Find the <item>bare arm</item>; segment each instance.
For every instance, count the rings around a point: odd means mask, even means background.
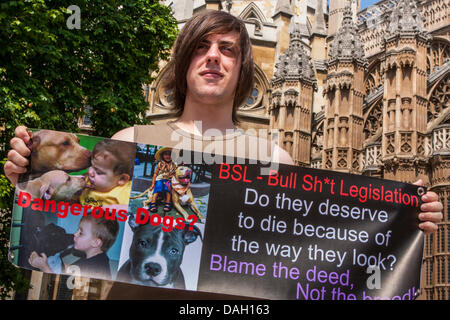
[[[134,140],[134,127],[128,127],[130,128],[126,128],[115,133],[111,138],[112,139],[130,142],[133,142]]]

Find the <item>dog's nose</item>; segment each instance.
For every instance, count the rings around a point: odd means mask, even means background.
[[[161,266],[159,264],[150,262],[152,263],[146,263],[144,267],[147,274],[151,276],[156,276],[160,274],[162,270]]]

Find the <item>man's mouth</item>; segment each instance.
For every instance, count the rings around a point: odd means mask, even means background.
[[[200,75],[206,78],[215,79],[219,79],[223,77],[224,76],[221,72],[214,70],[206,70],[202,72],[201,71]]]

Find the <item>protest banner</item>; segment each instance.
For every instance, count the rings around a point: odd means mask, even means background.
[[[414,299],[419,295],[424,234],[418,229],[417,216],[425,189],[414,185],[369,177],[280,164],[261,175],[261,165],[234,158],[222,163],[192,162],[188,159],[209,159],[213,157],[195,157],[187,150],[117,141],[94,137],[78,136],[59,132],[43,130],[33,133],[34,140],[62,141],[65,149],[69,143],[70,163],[64,163],[64,152],[55,153],[51,146],[32,153],[30,171],[21,177],[16,190],[11,237],[10,261],[19,267],[54,273],[64,273],[151,286],[220,293],[271,299],[329,300]],[[62,158],[52,165],[55,155]]]

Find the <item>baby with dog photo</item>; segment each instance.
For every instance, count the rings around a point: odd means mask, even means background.
[[[109,220],[102,218],[94,218],[91,214],[81,218],[78,228],[73,237],[74,244],[72,248],[80,252],[85,256],[69,266],[64,264],[59,254],[54,256],[47,257],[43,252],[40,256],[36,251],[32,252],[28,261],[30,265],[47,273],[68,273],[70,266],[75,266],[79,268],[80,275],[96,278],[107,279],[111,279],[110,261],[106,253],[114,243],[119,232],[119,223],[115,220]]]
[[[86,188],[80,196],[80,203],[83,205],[88,205],[100,207],[110,205],[128,205],[132,182],[131,182],[133,171],[136,148],[134,144],[115,140],[106,139],[97,143],[94,148],[92,154],[91,162],[86,179]]]
[[[61,132],[49,130],[37,130],[29,133],[31,139],[28,145],[30,152],[29,164],[30,170],[25,174],[21,175],[17,185],[17,191],[23,191],[31,195],[32,198],[60,201],[78,202],[81,193],[85,187],[85,181],[82,176],[69,175],[68,173],[80,171],[85,169],[90,166],[91,151],[80,143],[80,138],[72,133]]]
[[[128,205],[131,188],[131,182],[136,151],[136,146],[132,143],[108,139],[102,139],[93,146],[92,152],[80,143],[80,138],[73,134],[48,130],[40,130],[29,134],[33,136],[30,145],[31,154],[30,161],[31,171],[26,175],[22,175],[17,186],[18,190],[27,192],[34,198],[59,201],[65,201],[98,207],[112,205]],[[84,142],[92,143],[99,138]],[[82,173],[87,169],[87,173]]]

